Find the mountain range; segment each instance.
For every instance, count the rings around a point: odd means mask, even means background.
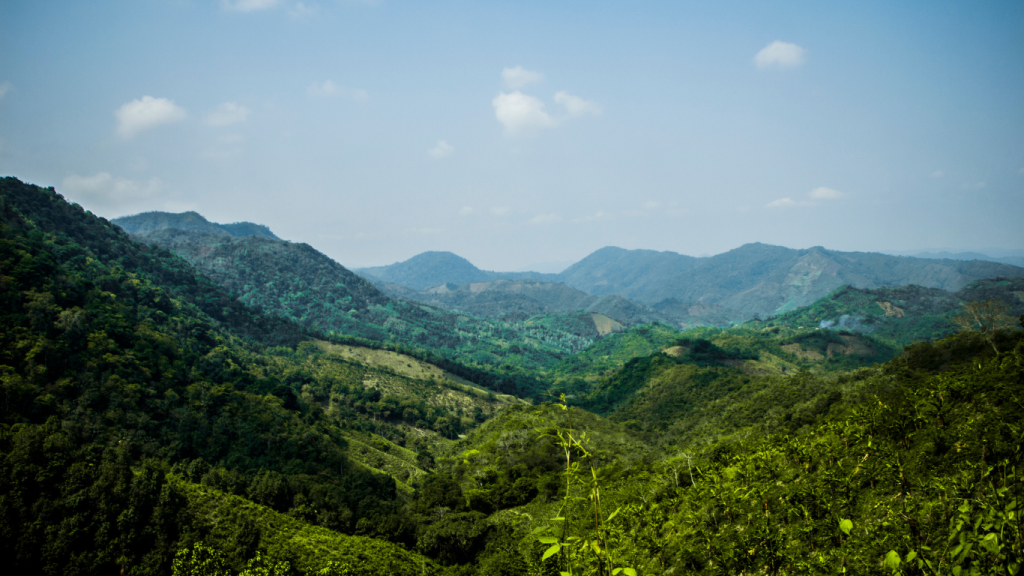
[[[509,311],[484,319],[387,295],[309,246],[241,232],[163,228],[132,234],[47,190],[6,177],[0,180],[0,503],[0,550],[13,573],[225,576],[374,574],[468,576],[560,573],[649,574],[831,573],[838,567],[857,573],[1019,573],[1024,541],[1015,513],[1023,490],[1019,414],[1022,386],[1024,279],[1014,275],[973,280],[955,292],[919,286],[840,287],[811,305],[734,327],[679,330],[661,323],[614,327],[611,317],[571,306],[641,307],[616,295],[590,295],[564,284],[512,277],[408,291],[462,299],[460,306],[499,307],[506,301],[549,307],[522,320]],[[377,330],[380,340],[356,337]]]
[[[712,257],[696,258],[676,253],[606,247],[593,253],[558,274],[503,273],[480,270],[466,260],[451,253],[429,252],[389,266],[354,270],[373,281],[398,284],[421,291],[449,284],[480,284],[497,280],[520,280],[524,278],[561,283],[593,296],[621,296],[683,325],[727,325],[757,317],[768,317],[811,304],[843,285],[864,289],[909,285],[957,291],[976,279],[999,276],[1024,277],[1024,268],[990,261],[913,258],[873,253],[832,251],[819,247],[798,250],[754,242]],[[406,298],[431,298],[407,293]]]

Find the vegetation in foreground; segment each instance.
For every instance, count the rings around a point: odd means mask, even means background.
[[[49,192],[6,179],[0,205],[0,278],[3,288],[0,366],[4,397],[0,436],[0,545],[12,570],[27,574],[226,574],[592,574],[885,573],[922,574],[1019,573],[1022,543],[1020,524],[1024,339],[1003,308],[964,310],[964,332],[937,342],[915,344],[884,364],[876,364],[885,343],[854,333],[734,329],[663,335],[657,325],[605,339],[607,351],[565,366],[558,382],[575,387],[565,400],[531,405],[480,388],[424,353],[317,340],[315,333],[244,307],[172,254],[131,242],[124,234]]]

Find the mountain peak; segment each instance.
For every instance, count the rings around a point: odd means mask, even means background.
[[[200,214],[194,211],[175,213],[152,211],[129,216],[120,217],[110,221],[131,234],[141,234],[167,228],[174,228],[187,231],[199,231],[236,237],[257,236],[280,240],[267,226],[248,222],[237,222],[229,224],[220,224],[209,221]]]
[[[476,282],[485,282],[492,279],[487,273],[481,270],[464,258],[448,251],[426,251],[404,261],[385,266],[358,269],[357,273],[377,279],[422,290],[448,283],[459,285]]]

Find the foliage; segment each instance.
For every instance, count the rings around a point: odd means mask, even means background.
[[[237,237],[207,232],[162,228],[137,236],[140,241],[171,250],[238,297],[240,301],[271,316],[281,317],[340,341],[356,338],[429,351],[454,363],[483,367],[486,372],[498,372],[513,377],[524,369],[535,369],[551,365],[591,344],[596,335],[545,323],[525,323],[518,317],[484,320],[404,300],[387,297],[370,283],[306,244],[297,244],[259,236]]]

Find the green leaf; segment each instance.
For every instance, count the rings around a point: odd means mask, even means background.
[[[884,565],[888,568],[895,570],[899,568],[901,561],[900,556],[895,550],[890,550],[887,554],[884,560]]]
[[[998,540],[998,535],[993,532],[986,535],[980,542],[981,546],[985,548],[990,552],[994,554],[998,553],[999,549]]]
[[[955,566],[952,568],[952,572],[954,576],[960,576],[962,570],[960,566]]]
[[[547,536],[538,538],[538,542],[545,544],[553,544],[558,543],[558,539],[552,536]]]
[[[1020,569],[1020,563],[1010,563],[1007,567],[1008,572],[1012,576],[1016,576]]]
[[[556,543],[547,549],[542,556],[542,561],[559,552],[561,547],[560,544]]]
[[[637,572],[633,568],[629,567],[624,567],[622,572],[628,576],[637,576]]]
[[[607,519],[606,522],[610,522],[620,511],[622,507],[618,507]]]
[[[853,522],[849,519],[841,519],[839,523],[839,527],[845,534],[849,535],[853,527]]]
[[[905,559],[906,562],[910,562],[915,559],[917,555],[916,551],[911,550],[906,556]]]
[[[601,554],[601,549],[596,541],[591,541],[593,542],[590,542],[591,547],[598,556],[602,555]]]

